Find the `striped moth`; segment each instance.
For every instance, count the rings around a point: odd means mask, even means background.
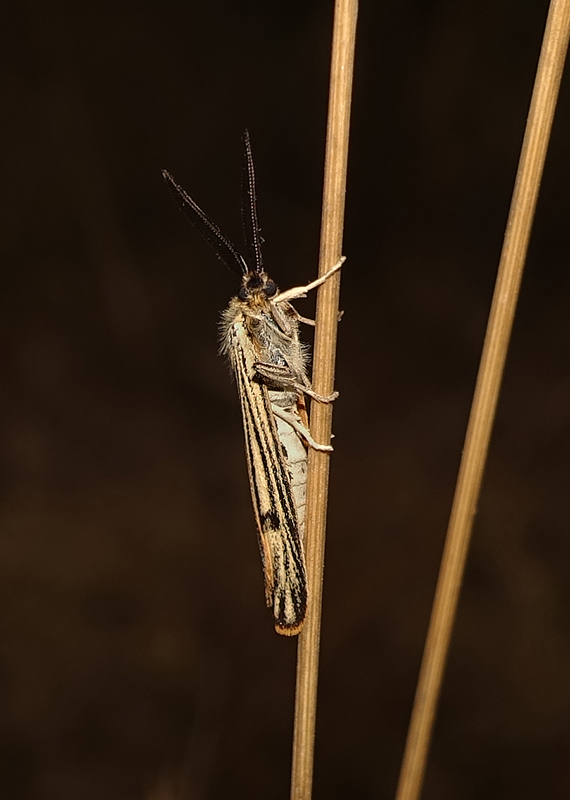
[[[301,317],[290,303],[323,283],[340,268],[344,258],[320,278],[305,286],[281,292],[263,269],[260,232],[257,217],[255,178],[250,142],[247,130],[244,135],[242,217],[249,264],[231,242],[165,170],[163,175],[183,211],[224,263],[242,277],[241,288],[222,315],[220,326],[221,353],[227,356],[235,376],[242,410],[248,471],[264,575],[266,603],[273,609],[275,627],[278,633],[291,636],[299,633],[305,619],[307,603],[307,583],[303,544],[305,512],[307,446],[330,452],[331,446],[316,443],[310,434],[304,397],[308,396],[321,403],[330,403],[338,394],[324,397],[313,392],[307,375],[305,346],[299,341],[299,321],[315,324]]]

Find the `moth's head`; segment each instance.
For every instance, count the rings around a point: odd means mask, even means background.
[[[244,275],[241,286],[238,293],[238,298],[242,301],[266,301],[272,298],[277,292],[277,287],[273,280],[270,279],[265,272],[249,271]]]

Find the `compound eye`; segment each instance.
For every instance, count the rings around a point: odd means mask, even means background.
[[[238,294],[238,298],[243,301],[244,301],[248,298],[249,294],[247,287],[243,286],[239,288]]]
[[[277,287],[275,283],[271,280],[268,280],[264,287],[264,292],[266,296],[267,297],[271,297],[275,295],[277,291]]]

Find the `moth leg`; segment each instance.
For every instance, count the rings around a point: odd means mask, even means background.
[[[291,306],[295,313],[294,317],[297,321],[308,325],[314,327],[316,324],[315,320],[310,319],[302,316]],[[337,321],[340,322],[344,315],[344,310],[339,310]]]
[[[332,446],[317,443],[311,436],[309,430],[298,420],[294,416],[278,406],[272,405],[272,410],[275,416],[279,418],[288,424],[302,436],[306,441],[309,446],[316,450],[330,452],[333,450]]]
[[[310,326],[314,327],[316,324],[315,320],[310,319],[302,316],[297,312],[295,318],[299,322],[301,322]],[[343,319],[345,311],[341,309],[338,313],[337,322],[339,322]]]
[[[325,274],[303,287],[295,287],[278,294],[270,301],[275,304],[277,303],[288,302],[294,299],[306,296],[308,292],[324,283],[334,274],[339,270],[346,259],[343,255],[340,260],[330,269]]]
[[[336,391],[329,395],[325,396],[319,394],[313,391],[310,387],[304,386],[300,384],[295,384],[295,389],[300,392],[302,392],[310,397],[317,402],[324,404],[328,404],[333,402],[339,397],[339,392]]]
[[[254,368],[258,375],[275,385],[275,387],[281,390],[295,390],[296,381],[295,377],[288,366],[284,365],[269,363],[271,362],[255,361]]]
[[[283,390],[289,390],[307,395],[319,403],[329,403],[334,401],[338,396],[338,392],[334,392],[330,395],[326,396],[320,395],[313,391],[308,381],[300,384],[287,366],[257,361],[254,365],[256,372],[262,377],[266,379],[276,386]]]
[[[298,321],[313,327],[316,325],[315,321],[308,318],[304,317],[297,312],[296,309],[293,309],[295,313],[294,318]],[[293,308],[292,305],[291,308]]]

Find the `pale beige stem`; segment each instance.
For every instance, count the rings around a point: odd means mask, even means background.
[[[416,693],[397,792],[395,800],[418,800],[421,791],[434,719],[465,563],[492,427],[540,183],[567,49],[570,26],[570,0],[552,0],[550,6],[503,246],[492,304],[448,528],[447,535]]]
[[[308,460],[307,507],[305,547],[308,573],[309,603],[306,623],[299,637],[297,665],[295,720],[291,782],[291,800],[311,800],[312,787],[323,572],[330,454],[310,449]],[[319,275],[324,275],[341,258],[352,83],[358,0],[336,0],[333,36],[320,250]],[[340,282],[340,271],[318,289],[312,383],[315,391],[321,395],[329,395],[333,393]],[[332,404],[320,404],[313,402],[311,408],[311,433],[317,442],[328,444],[331,438]]]

